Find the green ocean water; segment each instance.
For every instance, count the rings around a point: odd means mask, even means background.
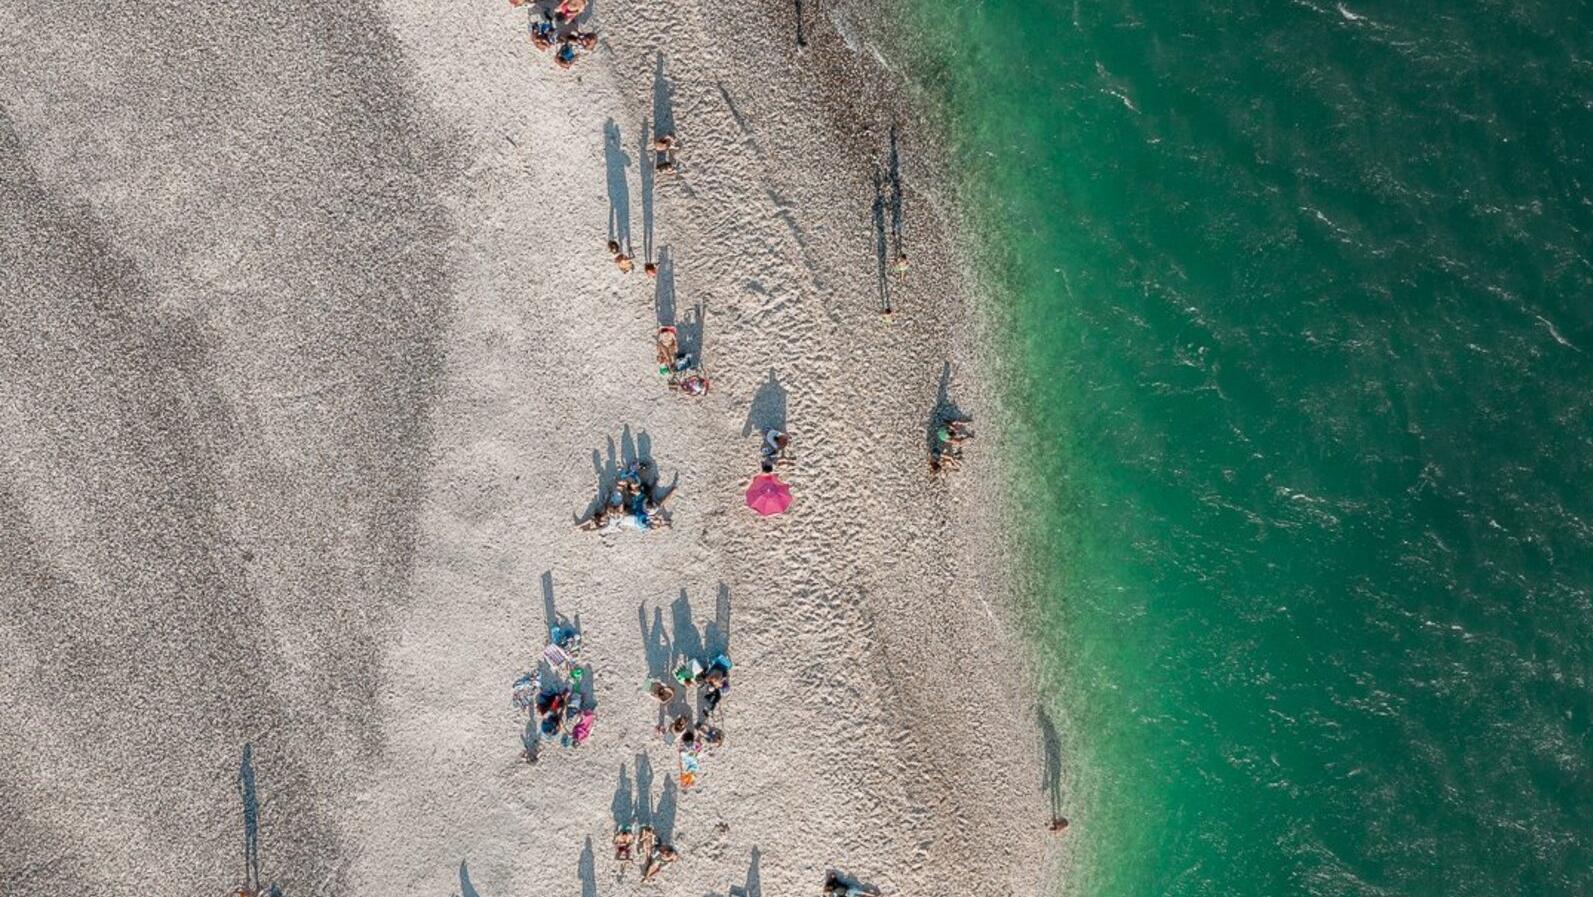
[[[1029,480],[1024,538],[1042,577],[1043,638],[1055,670],[1076,873],[1066,889],[1093,897],[1297,895],[1593,895],[1593,192],[1593,7],[1584,2],[1088,2],[911,0],[901,26],[918,92],[946,110],[994,320],[1017,349],[1004,372],[1023,420],[1011,448]]]

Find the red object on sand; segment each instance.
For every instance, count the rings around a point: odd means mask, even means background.
[[[792,496],[788,485],[783,482],[774,474],[760,474],[754,478],[746,494],[746,504],[760,515],[769,516],[781,513],[787,509],[792,501]]]

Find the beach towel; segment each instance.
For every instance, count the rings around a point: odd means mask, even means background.
[[[581,713],[580,719],[573,728],[571,734],[572,743],[577,746],[583,743],[588,737],[595,721],[595,711],[586,710]]]
[[[565,650],[554,644],[550,644],[543,650],[543,657],[552,669],[560,672],[573,661]]]
[[[682,751],[680,755],[680,785],[683,790],[688,790],[696,784],[700,773],[700,764],[697,756],[693,753],[689,753]]]

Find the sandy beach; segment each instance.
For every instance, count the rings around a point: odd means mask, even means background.
[[[836,869],[893,895],[1045,893],[1057,875],[1032,669],[1020,640],[995,438],[997,401],[929,130],[904,109],[868,36],[868,2],[711,4],[596,0],[597,49],[565,72],[529,46],[526,9],[472,3],[150,4],[136,13],[48,1],[0,10],[0,793],[0,895],[226,895],[253,874],[285,896],[366,894],[799,897]],[[591,740],[525,764],[511,682],[533,667],[555,618],[579,623],[598,713]],[[723,648],[735,662],[722,713],[727,738],[686,793],[643,683],[685,657]],[[669,530],[599,534],[575,528],[611,467],[650,457],[674,490]],[[764,426],[790,431],[792,510],[764,520],[742,504]],[[608,839],[622,822],[651,823],[682,855],[653,884],[615,870]],[[699,347],[714,389],[701,399],[670,392],[655,368],[653,335],[673,323]],[[960,470],[935,480],[925,465],[932,414],[951,404],[985,427]],[[896,183],[910,274],[883,278],[897,313],[883,320],[876,217],[891,218]],[[681,139],[678,172],[654,173],[646,141],[660,119]],[[611,231],[660,274],[620,273],[604,249]]]

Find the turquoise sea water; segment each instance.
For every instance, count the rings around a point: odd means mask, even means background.
[[[1044,639],[1066,685],[1058,695],[1078,872],[1070,889],[1095,897],[1162,895],[1593,895],[1593,161],[1593,8],[1584,2],[1085,2],[916,0],[904,22],[914,81],[948,112],[995,315],[1019,351],[1007,374],[1026,421],[1013,446],[1034,475],[1029,546],[1043,574]]]

